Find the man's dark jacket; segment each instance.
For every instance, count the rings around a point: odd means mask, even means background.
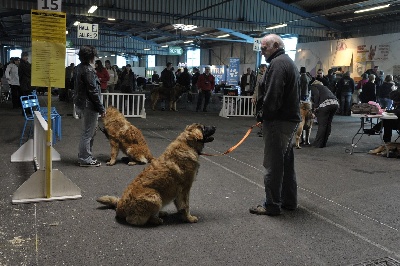
[[[283,49],[279,49],[268,58],[267,63],[270,63],[267,73],[265,88],[266,93],[264,97],[263,108],[263,120],[268,121],[272,121],[277,120],[299,122],[301,121],[299,106],[300,102],[300,91],[299,78],[300,76],[296,66],[291,58],[285,53]]]

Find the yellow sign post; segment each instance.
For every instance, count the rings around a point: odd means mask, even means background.
[[[66,40],[66,14],[61,12],[53,12],[38,10],[31,10],[31,28],[32,50],[32,86],[47,87],[48,100],[47,121],[48,125],[47,138],[45,175],[46,177],[46,197],[51,198],[51,192],[52,160],[51,155],[52,142],[51,117],[51,87],[65,88],[65,70],[64,66],[65,62]]]

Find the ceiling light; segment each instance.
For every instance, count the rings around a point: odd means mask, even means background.
[[[194,41],[192,40],[187,40],[189,41],[184,41],[184,43],[192,43]]]
[[[231,36],[228,34],[223,35],[217,36],[217,38],[223,38]]]
[[[109,21],[115,21],[115,18],[108,18]]]
[[[167,45],[163,45],[160,47],[166,48],[169,46]]]
[[[95,5],[91,6],[92,7],[88,10],[88,14],[89,12],[90,14],[95,12],[96,11],[98,7]]]
[[[149,51],[151,49],[149,48],[144,48],[145,51]]]
[[[80,22],[79,21],[75,21],[73,25],[76,26],[80,24]]]
[[[68,30],[66,30],[66,34],[68,34]]]
[[[115,54],[111,54],[112,57],[115,57]]]
[[[198,27],[196,25],[192,25],[178,24],[173,24],[172,26],[176,29],[180,29],[184,31],[192,30]]]
[[[265,28],[267,29],[274,29],[278,28],[285,27],[288,25],[286,24],[281,24],[279,25],[272,26],[270,27]]]
[[[391,5],[389,4],[385,5],[369,8],[360,10],[354,11],[354,13],[360,13],[370,11],[376,10],[389,7]]]

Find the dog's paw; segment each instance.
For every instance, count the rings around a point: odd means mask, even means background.
[[[296,149],[301,149],[301,147],[300,146],[296,146]]]
[[[169,215],[168,212],[164,211],[159,211],[158,216],[159,217],[165,217]]]
[[[131,166],[135,165],[138,163],[131,161],[127,163],[129,164],[127,165]]]
[[[198,218],[196,216],[190,215],[186,217],[186,221],[190,223],[197,223],[198,222]]]
[[[151,216],[148,221],[149,224],[158,225],[164,224],[163,223],[163,219],[160,218],[155,216]]]
[[[115,165],[115,159],[114,161],[112,160],[111,160],[107,162],[106,165],[111,166]]]

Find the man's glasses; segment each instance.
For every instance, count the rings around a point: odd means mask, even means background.
[[[317,73],[317,75],[322,75],[322,73]]]

